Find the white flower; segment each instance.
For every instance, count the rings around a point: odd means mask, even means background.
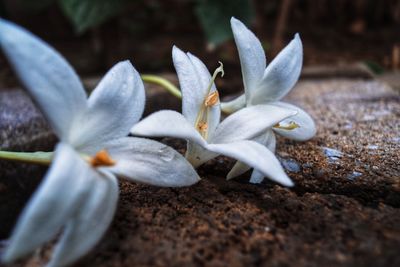
[[[282,98],[291,90],[299,78],[302,66],[303,55],[301,39],[297,33],[294,39],[284,48],[270,64],[266,67],[266,59],[264,51],[259,40],[243,23],[232,17],[231,25],[235,41],[238,49],[241,65],[245,94],[230,102],[226,103],[221,103],[221,109],[227,113],[232,113],[244,107],[249,107],[254,105],[267,104],[298,111],[296,115],[291,117],[280,122],[255,139],[255,141],[265,145],[274,153],[276,142],[274,132],[285,137],[295,140],[302,141],[308,140],[314,136],[316,132],[315,124],[312,118],[303,110],[293,105],[279,101]],[[250,169],[246,164],[238,162],[227,176],[232,179]],[[259,172],[254,171],[252,175],[251,181],[257,183],[262,181],[263,177]]]
[[[88,252],[100,239],[108,227],[115,211],[119,192],[115,175],[134,181],[161,186],[186,186],[197,182],[199,178],[192,166],[178,152],[160,143],[142,138],[128,138],[129,129],[139,120],[143,112],[145,99],[143,83],[133,66],[127,61],[116,64],[105,76],[88,99],[77,75],[67,62],[54,50],[42,41],[25,30],[7,21],[0,20],[0,45],[28,91],[39,107],[61,141],[56,148],[52,164],[46,176],[22,213],[11,237],[10,243],[3,256],[3,261],[10,262],[31,252],[62,232],[48,266],[64,266],[73,262]]]
[[[262,145],[248,140],[258,136],[268,128],[285,119],[296,114],[297,112],[273,105],[257,105],[243,109],[226,118],[221,124],[220,121],[220,108],[218,94],[214,82],[216,75],[222,71],[219,67],[212,77],[203,63],[190,53],[186,54],[174,46],[173,51],[173,60],[178,76],[182,93],[182,114],[174,111],[160,111],[152,114],[134,126],[131,130],[131,134],[142,136],[169,136],[188,140],[186,158],[196,167],[221,154],[237,159],[257,169],[272,180],[287,186],[293,185],[292,181],[288,178],[274,154]]]

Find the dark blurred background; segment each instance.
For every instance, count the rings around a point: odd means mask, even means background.
[[[130,59],[140,72],[172,72],[171,48],[174,44],[197,55],[208,64],[210,69],[216,68],[218,59],[224,62],[226,70],[235,73],[239,68],[237,52],[232,39],[229,20],[232,15],[245,22],[261,40],[266,50],[269,61],[293,36],[296,32],[300,33],[304,45],[306,66],[337,65],[347,65],[356,62],[363,62],[377,73],[400,68],[400,1],[393,0],[254,0],[97,0],[0,0],[0,15],[27,28],[60,50],[70,61],[81,75],[94,75],[102,73],[119,60]],[[9,77],[10,73],[2,71],[3,80]],[[6,64],[3,58],[0,63],[3,70]]]

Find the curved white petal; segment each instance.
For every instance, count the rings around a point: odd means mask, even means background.
[[[174,45],[172,52],[174,65],[177,72],[182,93],[182,113],[187,120],[194,126],[199,115],[200,110],[205,108],[204,104],[208,94],[217,91],[214,82],[208,92],[208,88],[211,81],[211,75],[202,61],[193,55],[189,53],[186,54]],[[207,117],[208,135],[211,137],[220,120],[220,114],[221,112],[219,102],[217,104],[209,108],[209,113]]]
[[[47,44],[35,36],[24,29],[10,22],[0,19],[0,44],[4,52],[24,85],[45,116],[56,133],[61,140],[68,142],[70,131],[75,118],[86,108],[86,94],[80,81],[74,70],[60,54]]]
[[[172,137],[184,139],[189,140],[203,146],[206,142],[193,126],[179,113],[175,111],[167,110],[163,110],[154,113],[145,118],[132,127],[131,134],[139,136],[152,137]]]
[[[194,168],[198,167],[204,163],[218,156],[219,154],[212,152],[201,146],[196,144],[197,143],[188,142],[187,145],[187,149],[185,154],[185,158],[191,163]]]
[[[137,182],[159,186],[170,187],[179,187],[192,185],[200,180],[196,172],[186,159],[179,153],[170,147],[155,141],[142,138],[127,137],[113,141],[105,146],[112,159],[116,161],[116,165],[105,169],[118,175]]]
[[[56,147],[55,157],[51,166],[45,178],[23,211],[19,219],[12,235],[10,243],[3,258],[4,261],[9,262],[14,260],[31,252],[54,237],[61,228],[80,206],[92,188],[92,181],[89,177],[93,171],[70,146],[61,143]]]
[[[175,46],[173,46],[172,53],[173,61],[175,69],[176,69],[182,94],[182,114],[186,117],[188,121],[194,125],[199,111],[205,100],[208,94],[207,89],[211,80],[211,76],[204,64],[196,57],[188,53],[186,54],[181,50]],[[213,83],[211,90],[213,91],[216,89]]]
[[[251,167],[244,163],[240,161],[237,161],[232,168],[228,173],[226,177],[227,180],[230,180],[235,178],[243,174],[249,170],[251,169]]]
[[[92,174],[94,181],[90,194],[76,211],[77,215],[71,220],[68,223],[61,238],[55,248],[52,258],[47,267],[67,266],[86,254],[95,246],[105,233],[112,221],[117,205],[119,192],[118,185],[116,178],[111,174],[97,172]]]
[[[247,101],[252,104],[261,104],[281,99],[283,97],[290,91],[298,80],[301,72],[303,57],[303,50],[302,43],[298,34],[296,34],[294,39],[281,51],[267,67],[260,83],[255,91]]]
[[[293,183],[284,171],[278,160],[272,152],[264,146],[253,141],[248,141],[240,141],[227,144],[211,144],[207,145],[207,149],[220,154],[234,158],[258,170],[270,179],[276,182],[286,186],[293,186]]]
[[[252,139],[260,134],[268,128],[287,118],[296,114],[296,111],[289,109],[280,107],[273,105],[256,105],[254,106],[246,107],[234,113],[226,118],[216,129],[214,137],[211,142],[214,143],[227,143],[239,140],[245,140]]]
[[[245,94],[242,94],[242,95],[238,97],[231,101],[227,102],[221,102],[221,110],[225,113],[230,114],[235,112],[245,107],[246,105],[246,98]]]
[[[264,145],[273,153],[275,153],[276,149],[276,137],[273,131],[272,130],[268,130],[265,134],[259,137],[261,139],[255,138],[254,140],[259,143]]]
[[[231,19],[231,26],[233,34],[238,51],[240,60],[243,79],[247,103],[252,99],[256,89],[259,83],[263,76],[266,66],[266,59],[264,51],[260,41],[258,39],[242,22],[233,17]]]
[[[253,139],[251,140],[265,146],[273,153],[275,153],[276,145],[276,139],[275,135],[272,130],[268,129],[267,132],[260,135]],[[239,161],[235,163],[235,164],[227,175],[227,180],[233,179],[234,178],[244,173],[250,169],[252,168],[242,162]]]
[[[265,146],[273,153],[275,153],[276,147],[276,137],[273,131],[272,130],[268,130],[266,134],[264,134],[257,138],[256,139],[257,142]],[[249,182],[252,183],[256,184],[261,183],[264,179],[265,175],[261,172],[255,169],[254,169],[251,175],[250,180]]]
[[[255,184],[260,184],[264,179],[264,174],[262,172],[258,171],[255,169],[254,169],[251,175],[250,180],[249,182]]]
[[[131,127],[139,120],[142,115],[144,109],[145,99],[144,86],[140,76],[129,61],[123,61],[111,68],[98,85],[91,95],[88,101],[88,108],[75,125],[73,135],[71,142],[79,151],[89,152],[101,149],[104,143],[113,139],[127,136]]]
[[[296,110],[297,114],[289,118],[282,121],[283,126],[285,123],[294,122],[301,127],[291,130],[287,130],[276,128],[272,128],[276,133],[287,138],[299,141],[305,141],[310,139],[315,136],[316,132],[316,126],[313,119],[303,110],[291,104],[280,102],[274,102],[270,104],[281,107]]]

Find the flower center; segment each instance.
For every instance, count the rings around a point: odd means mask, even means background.
[[[98,151],[91,159],[90,157],[90,163],[93,167],[108,166],[112,166],[116,164],[117,163],[113,160],[105,149]]]
[[[208,128],[209,112],[210,108],[211,108],[219,103],[219,94],[217,90],[210,92],[213,84],[218,74],[221,73],[221,77],[225,76],[224,75],[223,64],[219,62],[220,66],[214,72],[207,89],[207,95],[205,98],[204,102],[199,111],[197,117],[195,124],[195,127],[204,139],[207,139],[208,135]]]
[[[286,130],[293,130],[297,128],[301,128],[299,127],[301,126],[296,123],[292,121],[291,120],[288,124],[282,125],[279,123],[278,123],[272,127],[274,128]]]

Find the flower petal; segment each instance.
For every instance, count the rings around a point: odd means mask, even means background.
[[[292,130],[287,130],[276,128],[272,128],[276,133],[287,138],[299,141],[305,141],[310,139],[315,136],[316,132],[316,126],[313,119],[303,110],[291,104],[282,102],[274,102],[270,104],[281,107],[296,110],[297,114],[281,122],[283,124],[288,123],[292,121],[301,126]]]
[[[242,95],[228,102],[221,102],[221,110],[225,113],[230,114],[235,112],[245,107],[246,105],[246,98],[245,94],[242,94]]]
[[[276,145],[276,139],[275,135],[272,130],[269,130],[264,140],[260,140],[260,143],[265,145],[271,152],[275,153]],[[251,175],[249,183],[258,184],[262,182],[264,179],[265,175],[261,172],[255,169],[254,169]]]
[[[243,79],[247,103],[251,99],[252,99],[256,89],[263,76],[266,66],[266,59],[264,51],[261,43],[257,37],[240,21],[233,17],[231,19],[231,26],[238,51],[240,60]]]
[[[163,110],[154,113],[145,118],[134,126],[131,130],[131,134],[139,136],[152,137],[172,137],[188,140],[186,155],[187,160],[196,168],[205,162],[219,155],[218,154],[208,151],[205,147],[207,143],[192,125],[179,113],[175,111]]]
[[[98,85],[91,95],[88,101],[88,109],[77,123],[74,128],[72,144],[80,151],[88,152],[87,151],[96,152],[101,149],[104,143],[113,139],[127,136],[131,127],[139,120],[142,115],[144,109],[145,99],[144,86],[140,76],[129,61],[123,61],[111,68]]]
[[[263,173],[254,169],[251,175],[250,180],[249,182],[255,184],[259,184],[263,181],[265,176],[264,175]]]
[[[174,65],[177,72],[182,93],[182,113],[192,125],[195,125],[198,116],[201,109],[205,108],[204,103],[208,95],[216,90],[214,82],[208,92],[208,88],[211,81],[211,76],[207,68],[202,61],[195,56],[189,53],[186,54],[174,45],[172,53]],[[219,103],[218,103],[209,108],[209,113],[207,117],[208,132],[210,137],[212,135],[220,120],[220,114],[221,112]]]
[[[259,136],[251,140],[268,147],[267,148],[273,153],[275,153],[276,143],[276,139],[275,135],[272,130],[267,130],[267,132],[262,134]],[[251,169],[251,167],[239,161],[235,163],[235,164],[227,175],[227,180],[233,179],[234,178],[244,173],[250,169]]]
[[[72,263],[83,256],[93,248],[103,236],[112,221],[117,205],[119,192],[118,185],[116,178],[111,174],[97,172],[93,174],[94,183],[90,194],[76,211],[78,213],[74,219],[69,221],[61,238],[55,248],[53,256],[47,267],[65,266]]]
[[[256,141],[261,144],[265,146],[273,153],[275,153],[276,147],[276,137],[273,131],[268,129],[267,133],[257,138]],[[261,172],[255,169],[254,169],[251,175],[250,180],[249,182],[252,183],[256,184],[261,183],[264,179],[265,175]]]
[[[258,170],[270,179],[276,182],[286,186],[293,186],[293,183],[288,176],[287,176],[279,162],[275,156],[270,150],[263,146],[253,141],[246,141],[240,141],[227,144],[211,144],[207,145],[207,149],[217,153],[225,155],[236,159]]]
[[[200,179],[193,167],[188,163],[182,155],[170,147],[155,141],[142,138],[126,137],[110,142],[106,147],[112,159],[116,161],[116,165],[106,168],[109,171],[114,173],[119,176],[125,177],[131,180],[142,183],[159,186],[170,187],[179,187],[192,185],[200,180]]]
[[[172,137],[184,139],[189,140],[203,146],[206,142],[202,137],[190,123],[179,113],[175,111],[167,110],[163,110],[154,113],[145,118],[132,127],[131,134],[139,136],[152,137]]]
[[[251,99],[247,99],[248,103],[254,104],[263,104],[280,99],[286,95],[293,87],[298,80],[301,72],[303,57],[303,50],[302,43],[298,34],[296,34],[294,39],[285,47],[267,67],[260,83],[255,92],[251,95]]]
[[[187,145],[187,149],[185,154],[185,158],[191,163],[194,168],[198,167],[204,163],[218,156],[219,154],[213,152],[208,150],[205,148],[192,142],[188,142]]]
[[[3,261],[9,262],[21,257],[31,252],[54,237],[65,223],[79,207],[92,188],[92,180],[88,178],[93,171],[70,146],[61,143],[56,147],[55,157],[51,166],[43,181],[23,211],[19,219],[12,235],[10,243],[3,257]]]
[[[60,54],[47,44],[35,36],[24,29],[10,22],[0,19],[0,44],[5,54],[28,91],[41,110],[60,139],[67,142],[69,141],[69,136],[72,125],[75,119],[86,107],[86,94],[80,81],[74,70]]]
[[[240,161],[237,161],[232,168],[228,173],[226,177],[227,180],[230,180],[235,178],[243,174],[249,170],[251,169],[251,167],[244,163]]]
[[[210,141],[213,143],[227,143],[239,140],[245,140],[252,139],[260,134],[268,128],[287,118],[296,114],[296,112],[290,109],[278,107],[274,105],[257,105],[245,108],[244,108],[236,112],[229,116],[217,127],[214,138]]]
[[[188,55],[174,45],[172,52],[173,62],[178,76],[181,92],[182,90],[182,113],[187,120],[193,125],[195,124],[198,113],[202,106],[207,95],[207,86],[211,79],[211,75],[207,72],[202,76],[195,67],[192,62]]]

